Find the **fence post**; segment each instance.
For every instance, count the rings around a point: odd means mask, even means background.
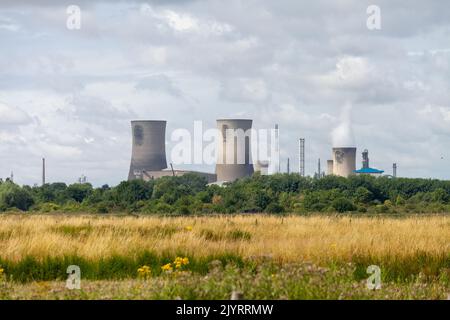
[[[231,300],[243,300],[243,293],[237,291],[233,291],[231,295]]]

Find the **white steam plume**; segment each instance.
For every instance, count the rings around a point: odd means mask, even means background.
[[[333,147],[354,147],[355,143],[352,126],[351,116],[352,112],[352,105],[348,102],[342,109],[340,117],[340,121],[338,126],[332,130],[332,141]]]

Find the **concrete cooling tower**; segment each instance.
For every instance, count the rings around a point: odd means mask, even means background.
[[[221,134],[220,139],[218,142],[218,157],[216,167],[217,181],[222,182],[232,182],[240,178],[251,176],[254,172],[251,156],[251,136],[252,120],[240,119],[222,119],[217,121],[217,127]]]
[[[327,175],[333,175],[333,160],[327,160]]]
[[[352,174],[353,174],[356,169],[356,148],[352,147],[342,147],[338,148],[332,148],[333,156],[333,174],[339,176],[347,177]]]
[[[129,175],[129,180],[141,178],[144,171],[159,171],[167,168],[165,144],[166,121],[131,121],[132,131],[132,154]]]

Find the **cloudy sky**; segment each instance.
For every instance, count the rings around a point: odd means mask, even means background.
[[[99,1],[1,0],[0,5],[0,177],[7,177],[13,170],[16,182],[30,185],[41,182],[41,157],[47,158],[47,180],[71,183],[84,173],[94,185],[115,184],[127,177],[131,151],[130,119],[168,119],[168,133],[177,128],[192,129],[194,120],[204,120],[204,127],[214,127],[215,119],[233,117],[252,118],[256,128],[269,128],[278,122],[281,129],[281,145],[283,162],[290,156],[293,169],[297,169],[297,138],[306,137],[306,174],[314,174],[317,158],[330,159],[332,144],[347,143],[338,141],[339,134],[348,133],[358,148],[358,167],[361,150],[368,148],[372,166],[392,172],[392,162],[398,162],[398,175],[410,177],[450,178],[450,2],[446,0],[370,1],[359,0],[317,1],[282,0],[278,1],[243,0]],[[74,4],[81,8],[81,29],[71,31],[66,27],[68,6]],[[367,29],[367,6],[377,4],[381,10],[381,30]],[[214,167],[195,168],[212,171]]]

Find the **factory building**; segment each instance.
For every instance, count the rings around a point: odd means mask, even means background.
[[[231,182],[244,177],[251,176],[254,172],[251,155],[251,138],[252,120],[244,119],[219,119],[217,122],[217,129],[221,132],[221,136],[218,142],[218,156],[216,166],[217,182]]]
[[[382,170],[380,170],[373,168],[372,169],[369,165],[369,160],[368,151],[366,148],[362,153],[362,168],[354,171],[355,174],[361,175],[361,174],[365,175],[369,175],[376,176],[376,177],[380,176],[385,172]]]

